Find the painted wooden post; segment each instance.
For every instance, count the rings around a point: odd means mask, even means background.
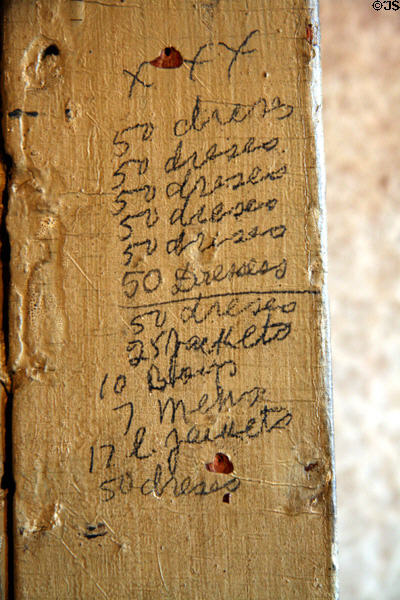
[[[5,148],[12,160],[7,215],[11,260],[8,373],[12,381],[13,474],[15,479],[12,584],[16,598],[199,599],[326,599],[335,597],[331,399],[324,251],[325,231],[317,4],[303,0],[106,0],[102,1],[22,0],[7,4],[4,15],[3,95]]]

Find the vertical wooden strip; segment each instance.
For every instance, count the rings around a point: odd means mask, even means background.
[[[1,480],[0,499],[0,599],[7,599],[7,576],[8,558],[7,553],[8,549],[7,530],[7,495],[5,475],[6,445],[6,418],[9,383],[9,378],[7,372],[4,340],[3,317],[3,311],[1,308],[0,315],[0,417],[0,430],[1,434],[0,445],[0,476]],[[6,175],[4,165],[0,161],[0,195],[1,199],[0,214],[0,222],[3,214],[3,196],[6,186]],[[3,265],[0,260],[0,305],[3,309],[4,294],[3,285]],[[5,241],[2,239],[1,247]]]

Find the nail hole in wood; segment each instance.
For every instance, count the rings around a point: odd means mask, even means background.
[[[167,47],[162,50],[159,56],[150,62],[151,65],[158,68],[170,69],[179,68],[183,63],[183,58],[178,50],[171,46],[172,47]]]
[[[234,469],[232,463],[229,458],[225,454],[220,452],[216,454],[212,463],[208,463],[205,465],[207,470],[211,472],[217,473],[228,474],[232,473]]]
[[[318,463],[316,462],[314,463],[310,463],[304,467],[304,470],[307,472],[311,471],[317,467],[318,465]]]
[[[58,46],[56,44],[52,44],[48,46],[43,52],[42,58],[44,59],[48,57],[49,56],[58,56],[60,53]]]

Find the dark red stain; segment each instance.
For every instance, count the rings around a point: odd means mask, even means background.
[[[304,469],[307,473],[308,472],[314,469],[318,466],[318,464],[316,461],[315,463],[311,463],[305,466]]]
[[[225,454],[221,453],[217,453],[212,463],[206,463],[206,469],[211,472],[217,473],[228,474],[232,473],[234,469],[231,461]]]
[[[312,45],[313,41],[313,33],[312,24],[310,23],[309,22],[306,26],[306,38],[309,44]]]
[[[183,58],[179,51],[172,47],[166,47],[161,51],[160,56],[149,62],[151,65],[158,68],[167,68],[165,69],[174,68],[179,68],[183,63]]]

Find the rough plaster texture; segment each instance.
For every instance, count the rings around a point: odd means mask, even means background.
[[[326,159],[329,251],[329,287],[331,308],[337,469],[340,583],[342,600],[396,600],[400,592],[400,561],[399,460],[400,384],[399,371],[400,341],[398,329],[400,314],[400,288],[399,277],[400,253],[399,180],[400,88],[399,66],[400,44],[400,11],[374,11],[369,0],[320,0],[322,39],[325,144]]]

